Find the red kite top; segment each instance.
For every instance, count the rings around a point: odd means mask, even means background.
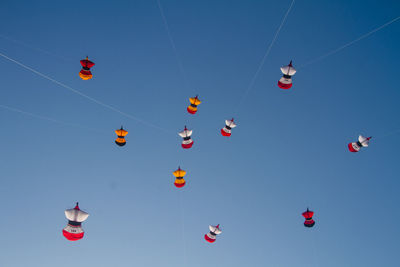
[[[86,59],[81,60],[80,63],[85,70],[88,70],[95,65],[95,63],[87,59],[89,58],[87,56]]]
[[[309,211],[309,209],[306,209],[308,210],[302,213],[302,214],[305,219],[312,219],[312,218],[314,214],[314,213],[313,211]]]

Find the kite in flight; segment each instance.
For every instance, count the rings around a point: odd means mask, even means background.
[[[348,144],[348,148],[350,152],[358,152],[363,147],[368,147],[369,145],[369,140],[373,137],[365,137],[361,135],[359,135],[358,140],[357,142],[353,142]]]
[[[176,178],[174,184],[177,188],[180,188],[184,186],[186,182],[185,181],[184,176],[186,175],[186,171],[182,170],[179,166],[177,170],[173,172],[173,174]]]
[[[210,232],[206,234],[205,235],[205,240],[211,243],[215,242],[216,240],[216,236],[222,233],[222,232],[219,227],[219,224],[216,226],[209,225],[209,228]]]
[[[84,235],[84,232],[81,226],[82,222],[83,222],[88,218],[89,214],[81,210],[80,209],[78,204],[77,202],[75,208],[65,210],[65,215],[68,220],[69,220],[67,225],[63,230],[63,234],[66,239],[70,241],[76,241],[82,239]]]
[[[304,212],[302,214],[305,219],[304,226],[310,228],[314,226],[315,224],[315,222],[312,217],[313,217],[314,213],[315,212],[311,211],[307,208],[308,209]]]
[[[83,80],[87,80],[92,79],[93,76],[90,70],[95,64],[95,63],[89,60],[87,56],[86,59],[81,60],[80,63],[82,67],[81,71],[79,73],[80,78]]]
[[[115,131],[115,132],[117,135],[117,140],[116,138],[115,143],[119,146],[124,146],[126,143],[125,137],[128,133],[128,131],[124,130],[122,126],[121,127],[120,129]]]
[[[190,104],[187,108],[188,113],[192,114],[196,114],[197,110],[198,110],[197,106],[201,104],[201,102],[198,98],[198,96],[197,96],[193,98],[189,98],[190,102]]]
[[[292,66],[292,61],[290,61],[289,65],[281,67],[281,71],[283,74],[282,78],[278,81],[278,86],[282,89],[290,89],[292,86],[292,79],[291,77],[296,73],[296,69]]]
[[[193,141],[191,138],[192,132],[192,130],[187,129],[185,125],[185,127],[183,131],[178,133],[183,139],[182,144],[182,148],[187,149],[191,148],[194,142]]]
[[[230,120],[226,120],[225,123],[225,127],[221,129],[221,133],[223,136],[230,137],[231,135],[231,131],[233,127],[234,129],[237,125],[234,123],[234,119],[233,118]]]

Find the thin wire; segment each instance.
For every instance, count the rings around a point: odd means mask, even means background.
[[[183,244],[184,260],[184,267],[188,266],[187,265],[187,259],[186,244],[185,227],[185,218],[184,201],[184,192],[183,190],[179,190],[181,191],[179,195],[180,197],[181,211],[182,229],[182,240]]]
[[[314,254],[314,261],[315,267],[318,267],[319,266],[319,262],[318,258],[317,249],[315,242],[315,232],[314,235],[312,233],[311,236],[313,246]]]
[[[133,120],[134,120],[145,125],[156,129],[161,130],[169,134],[173,134],[170,131],[153,124],[145,121],[141,119],[126,113],[120,110],[102,102],[94,98],[82,93],[79,91],[52,78],[26,65],[1,53],[0,52],[0,56],[26,69],[52,82],[58,84],[58,85],[67,89],[74,93],[79,95],[95,103],[113,111]]]
[[[57,58],[61,59],[65,61],[73,61],[72,59],[61,56],[49,51],[39,48],[33,46],[26,43],[12,38],[2,34],[0,34],[0,38],[2,38],[15,43],[23,46],[40,52]]]
[[[400,19],[400,16],[390,21],[367,33],[343,45],[327,53],[312,60],[311,60],[304,64],[299,67],[301,68],[317,62],[326,58],[334,54],[351,45],[361,40],[366,38],[376,32],[386,27]]]
[[[236,113],[241,105],[243,103],[251,89],[253,88],[254,84],[257,79],[260,72],[272,48],[272,47],[276,40],[287,18],[287,17],[291,10],[296,0],[292,0],[292,1],[283,18],[280,25],[275,33],[275,34],[262,59],[258,67],[258,68],[250,82],[249,85],[244,93],[241,98],[236,108],[234,113]]]
[[[105,131],[96,129],[88,127],[73,123],[66,122],[52,118],[39,115],[25,111],[19,109],[4,105],[0,104],[0,108],[2,108],[11,111],[26,115],[39,119],[46,120],[55,123],[71,126],[77,127],[101,133],[108,133]]]
[[[395,129],[383,135],[375,137],[373,137],[374,140],[387,137],[398,133],[400,132],[400,128],[396,129]]]
[[[171,33],[170,28],[163,9],[161,4],[160,0],[157,0],[158,7],[164,24],[168,37],[174,52],[178,65],[180,71],[184,81],[186,87],[190,87],[188,85],[188,81],[186,73],[183,66],[182,60],[181,60],[177,50],[177,48]]]

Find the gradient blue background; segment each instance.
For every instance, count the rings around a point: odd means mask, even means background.
[[[49,122],[6,110],[1,110],[0,197],[1,208],[0,267],[44,267],[209,266],[228,267],[300,266],[399,266],[399,152],[398,134],[389,134],[400,127],[398,75],[400,32],[399,21],[330,57],[298,70],[291,91],[280,90],[276,84],[281,75],[279,67],[293,59],[295,68],[318,57],[399,16],[400,1],[297,1],[294,6],[254,86],[234,116],[238,124],[231,138],[223,138],[219,131],[234,112],[289,5],[290,0],[252,1],[202,1],[166,0],[162,3],[185,73],[181,73],[155,0],[131,1],[3,1],[0,5],[0,52],[103,102],[168,130],[171,134],[146,126],[95,104],[0,57],[0,104],[95,129],[91,130]],[[67,242],[60,232],[67,222],[63,210],[73,207],[76,200],[91,215],[84,224],[85,238],[78,242]],[[93,80],[83,81],[78,77],[79,61],[87,55],[96,63]],[[348,152],[346,145],[357,138],[358,134],[375,136],[369,148],[355,154]],[[177,133],[186,124],[195,132],[193,149],[183,151]],[[181,191],[174,187],[172,173],[179,165],[187,171],[187,184]],[[209,224],[219,224],[223,232],[213,245],[203,239]],[[127,145],[121,149],[114,144],[114,132],[122,123],[128,131]],[[188,98],[198,93],[203,103],[194,117],[186,113]],[[316,227],[306,230],[301,213],[308,207],[315,211]]]

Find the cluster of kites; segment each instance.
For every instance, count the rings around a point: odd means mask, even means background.
[[[71,241],[76,241],[82,239],[84,236],[84,231],[82,228],[82,223],[88,218],[89,214],[80,209],[77,202],[74,208],[65,210],[65,215],[68,220],[68,224],[63,230],[63,234],[65,238]],[[282,77],[278,82],[278,87],[287,90],[292,87],[292,76],[296,73],[296,69],[293,67],[292,60],[288,65],[281,67]],[[79,74],[80,78],[84,80],[90,80],[93,76],[90,69],[96,64],[87,58],[80,61],[82,68]],[[193,146],[194,142],[192,139],[193,130],[188,129],[185,125],[184,130],[177,134],[182,138],[181,147],[184,149],[189,149]],[[362,147],[368,147],[371,137],[365,137],[360,134],[358,141],[349,143],[348,148],[350,152],[359,152]],[[172,173],[175,178],[174,184],[176,188],[180,188],[184,187],[186,183],[185,179],[186,171],[178,167],[179,168]],[[209,225],[209,232],[204,235],[205,240],[211,243],[215,242],[217,235],[222,233],[219,223],[217,226]],[[225,125],[220,131],[222,136],[226,137],[230,137],[232,133],[232,129],[237,126],[233,118],[230,120],[225,120]],[[117,145],[123,147],[126,143],[126,137],[128,133],[121,125],[120,129],[115,130],[117,137],[115,141]],[[193,115],[197,113],[198,107],[201,103],[198,96],[189,98],[190,103],[187,108],[187,112]],[[305,227],[310,228],[315,225],[315,221],[313,220],[314,212],[308,209],[301,214],[305,218],[304,225]]]

